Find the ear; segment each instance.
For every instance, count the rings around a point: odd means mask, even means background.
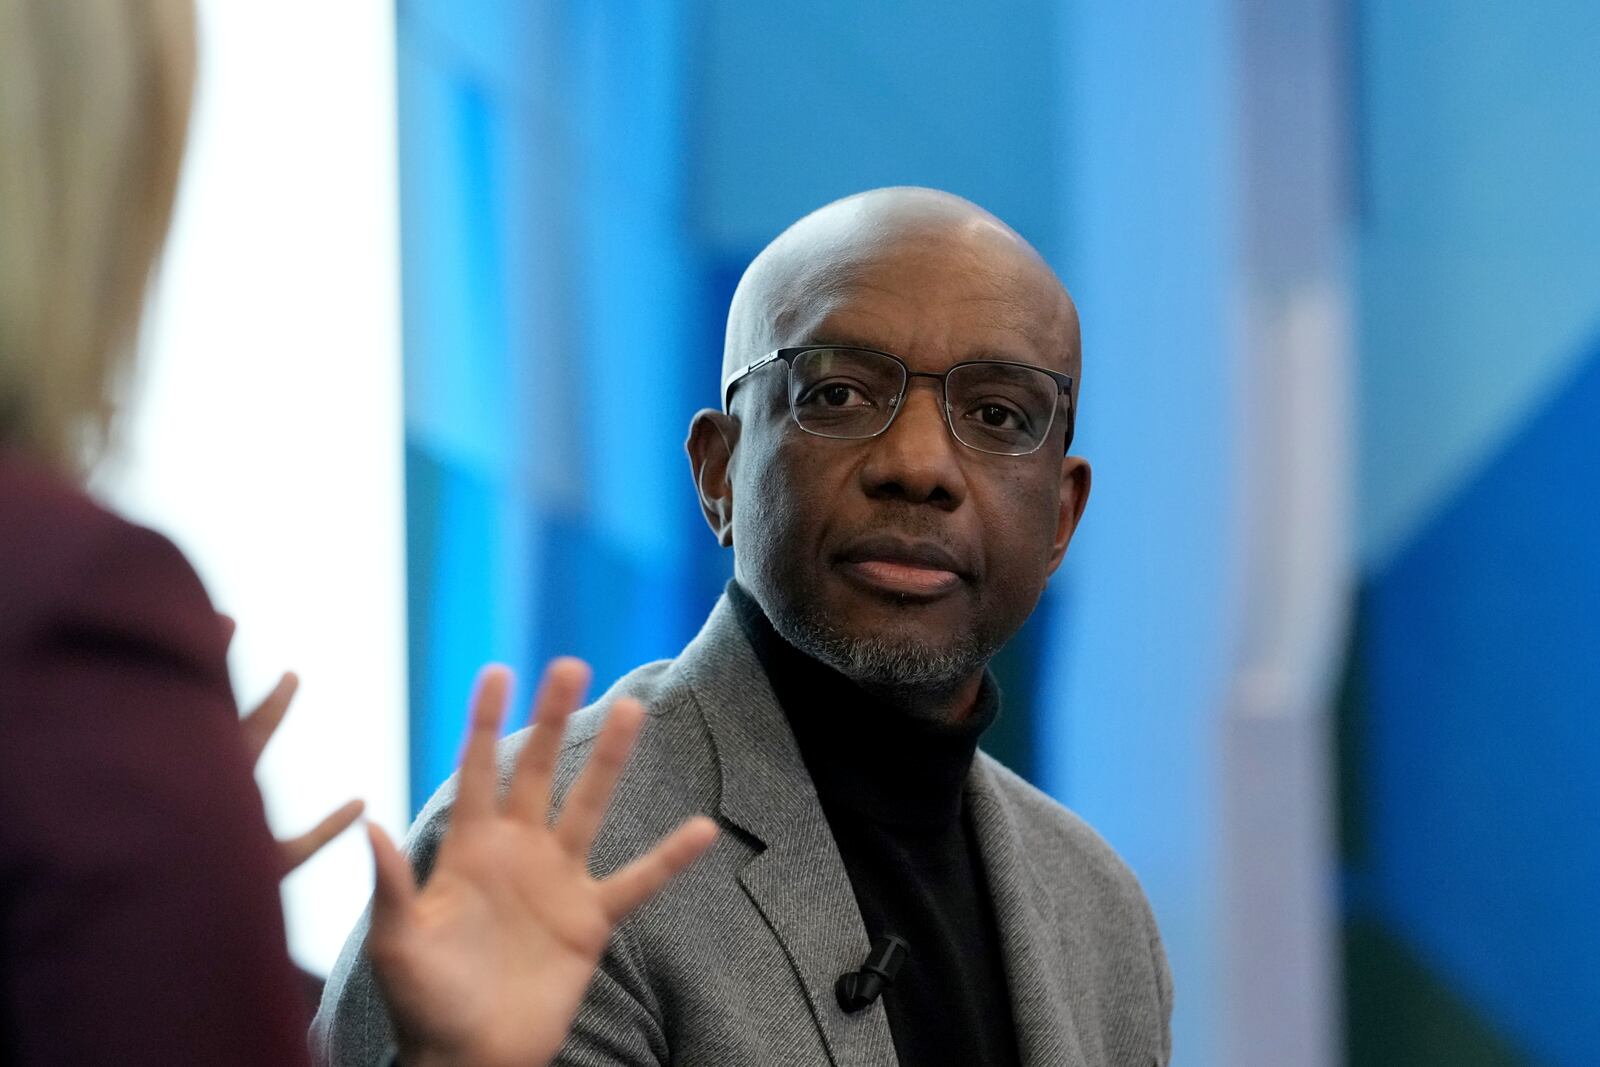
[[[1070,541],[1084,511],[1091,487],[1092,475],[1089,463],[1080,457],[1070,455],[1063,458],[1061,469],[1061,489],[1056,531],[1046,574],[1053,574],[1065,557]]]
[[[702,409],[693,418],[685,445],[703,513],[709,526],[723,547],[731,547],[733,542],[733,493],[730,475],[732,454],[739,437],[739,422],[730,415],[711,409]]]

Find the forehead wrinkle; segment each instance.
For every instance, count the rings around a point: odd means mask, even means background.
[[[904,322],[852,298],[863,292],[883,292],[895,297],[899,290],[860,279],[817,303],[792,300],[779,315],[765,352],[777,348],[813,345],[833,345],[889,352],[916,368],[926,362],[928,338],[904,334]],[[1072,374],[1071,347],[1054,326],[1061,319],[1059,304],[1053,303],[1042,331],[1037,303],[1016,297],[1008,287],[991,294],[968,294],[946,300],[946,305],[985,304],[1001,313],[983,316],[975,335],[958,339],[945,354],[949,363],[983,359],[1048,366]],[[932,341],[942,351],[946,346],[944,337]]]
[[[1005,278],[990,277],[984,291],[976,292],[960,278],[960,291],[950,295],[934,297],[943,308],[962,309],[966,317],[961,325],[974,334],[959,343],[977,349],[994,346],[995,342],[984,340],[982,335],[996,333],[1012,335],[1020,340],[1023,347],[1047,359],[1063,354],[1071,345],[1060,328],[1063,310],[1059,300],[1039,301],[1019,291],[1019,286],[1006,284]],[[810,320],[818,323],[811,334],[798,338],[797,343],[812,343],[834,317],[850,320],[886,320],[895,341],[879,341],[866,347],[916,343],[901,334],[906,323],[892,314],[854,300],[840,301],[861,293],[882,293],[895,300],[903,295],[903,289],[863,279],[835,296]],[[1001,342],[1002,347],[1016,355],[1017,341]],[[858,333],[845,322],[833,327],[851,334]]]

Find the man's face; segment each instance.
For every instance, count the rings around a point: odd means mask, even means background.
[[[740,423],[731,459],[732,535],[738,576],[788,641],[866,683],[941,689],[966,682],[1025,621],[1064,551],[1087,491],[1087,467],[1078,459],[1062,460],[1066,418],[1059,412],[1045,445],[1028,456],[1000,456],[973,450],[950,436],[937,381],[913,377],[898,415],[883,435],[865,440],[834,440],[805,433],[790,417],[785,367],[777,362],[741,382],[732,408]],[[1063,294],[1039,264],[985,239],[945,235],[901,242],[828,274],[828,284],[788,294],[772,317],[775,348],[825,343],[873,348],[899,355],[913,371],[940,372],[963,360],[988,358],[1029,363],[1071,373],[1075,365],[1076,325]]]

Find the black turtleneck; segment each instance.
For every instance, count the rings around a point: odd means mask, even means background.
[[[727,593],[789,722],[843,860],[870,940],[893,933],[909,943],[910,957],[883,998],[897,1056],[904,1067],[1017,1065],[1019,1060],[997,927],[965,799],[964,787],[980,736],[998,714],[1000,694],[986,673],[973,711],[956,725],[920,719],[884,706],[842,675],[796,649],[777,634],[757,603],[734,581]]]

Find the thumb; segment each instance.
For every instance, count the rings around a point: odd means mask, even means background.
[[[366,828],[373,855],[375,871],[375,884],[371,913],[371,935],[379,939],[395,936],[401,931],[417,894],[415,881],[411,865],[395,846],[385,831],[374,823],[368,822]]]

